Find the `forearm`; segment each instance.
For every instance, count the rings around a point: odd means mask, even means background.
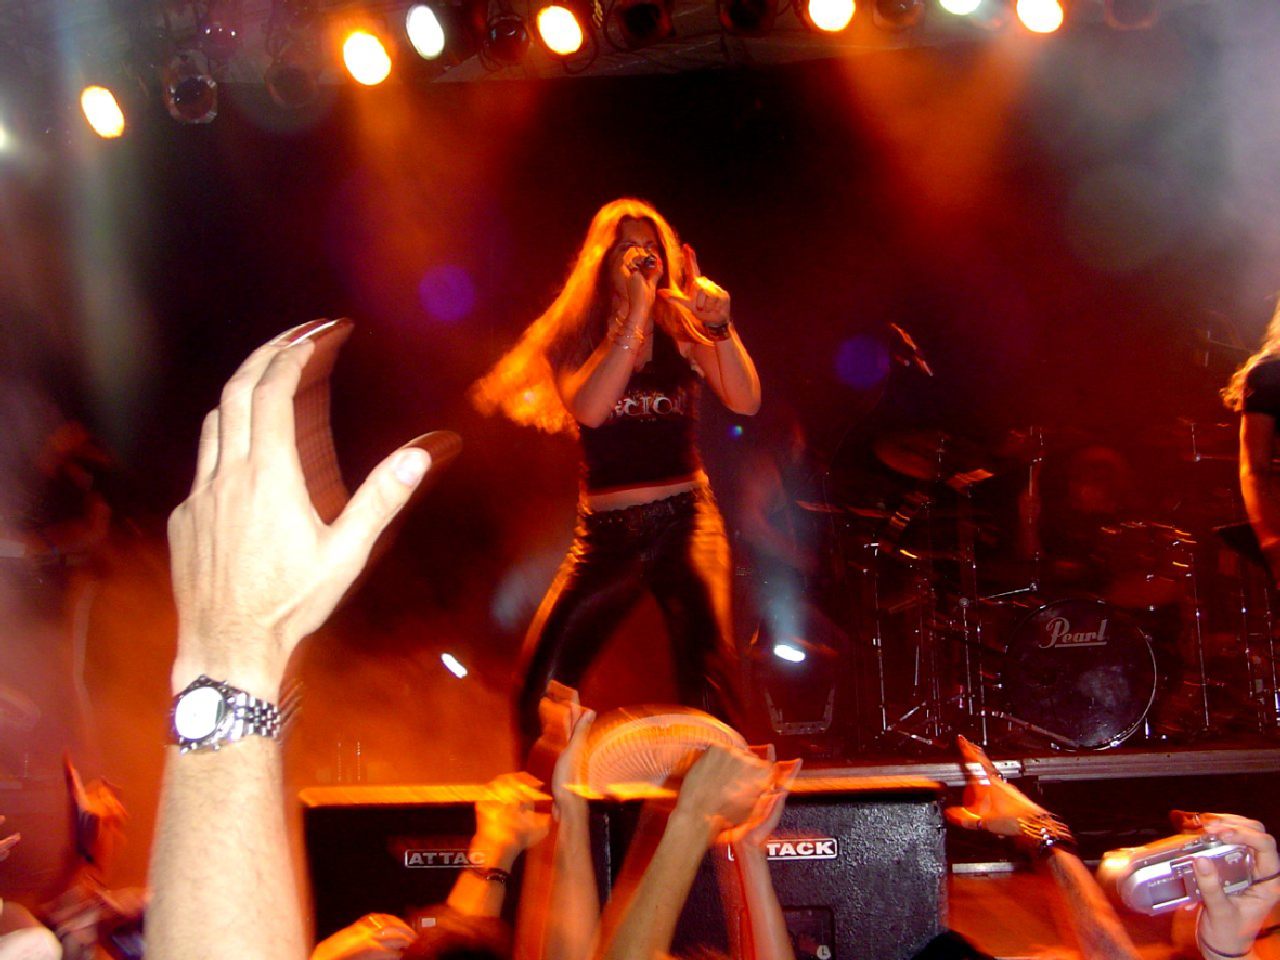
[[[1137,960],[1138,955],[1113,908],[1084,864],[1073,854],[1054,847],[1043,864],[1061,893],[1066,922],[1077,941],[1085,960]]]
[[[566,407],[578,422],[591,427],[599,426],[607,419],[624,391],[634,369],[636,354],[643,346],[644,321],[627,318],[618,333],[605,336],[580,369],[560,379],[560,390]]]
[[[301,907],[290,857],[283,798],[280,744],[267,738],[252,737],[214,752],[179,755],[176,747],[168,747],[149,881],[153,894],[147,917],[147,954],[150,960],[214,960],[231,956],[244,960],[284,960],[307,957]]]
[[[750,941],[744,950],[744,960],[794,960],[794,951],[787,931],[783,914],[775,892],[764,851],[756,847],[745,847],[734,845],[733,854],[738,868],[749,925],[748,933]]]
[[[677,921],[711,838],[709,826],[705,820],[689,815],[677,808],[670,817],[662,837],[630,900],[622,907],[623,915],[610,931],[598,954],[604,960],[653,960],[669,950]]]
[[[554,859],[546,945],[542,956],[547,960],[588,960],[599,919],[599,902],[590,848],[588,811],[586,801],[580,798],[559,804],[560,816]]]
[[[487,873],[490,869],[503,871],[509,874],[520,851],[507,843],[477,835],[469,846],[469,859],[478,869],[462,869],[445,901],[449,907],[466,916],[498,917],[501,913],[508,885],[498,875]]]
[[[715,378],[719,398],[729,410],[739,414],[752,415],[758,411],[761,401],[761,388],[757,370],[736,331],[731,326],[729,338],[709,345],[700,345],[698,360],[700,366]]]
[[[1247,515],[1263,547],[1268,548],[1280,540],[1280,499],[1277,495],[1276,483],[1269,473],[1261,473],[1244,464],[1240,473],[1240,485]]]

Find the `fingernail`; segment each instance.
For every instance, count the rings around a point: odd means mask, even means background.
[[[420,449],[412,447],[399,451],[392,464],[393,473],[397,480],[407,487],[416,486],[422,479],[431,463],[431,457]]]
[[[316,342],[338,333],[348,333],[354,328],[354,322],[348,318],[339,318],[334,320],[324,319],[316,320],[295,329],[289,343],[295,345],[304,342]]]
[[[453,461],[462,449],[462,438],[455,432],[444,430],[438,430],[419,436],[406,445],[407,448],[415,448],[426,452],[430,458],[430,466],[437,472]]]

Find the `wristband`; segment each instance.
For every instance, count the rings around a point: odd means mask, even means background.
[[[1207,943],[1203,937],[1201,929],[1201,922],[1203,915],[1203,908],[1196,920],[1196,941],[1202,952],[1230,960],[1242,960],[1253,952],[1252,945],[1242,953],[1231,953],[1218,950]]]
[[[731,320],[726,320],[722,323],[713,325],[704,323],[704,329],[711,340],[718,342],[727,340],[731,337],[732,329],[732,324]]]
[[[473,866],[468,868],[482,880],[488,882],[497,882],[505,887],[509,883],[511,876],[509,872],[501,868],[480,866]]]

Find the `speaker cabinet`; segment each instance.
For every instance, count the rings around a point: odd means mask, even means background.
[[[908,960],[944,928],[946,867],[939,785],[915,778],[802,778],[796,785],[769,846],[770,871],[799,960],[849,960],[871,956],[881,960]],[[323,937],[370,911],[402,915],[445,898],[458,870],[466,866],[465,851],[474,826],[473,803],[484,792],[482,787],[309,788],[302,795],[318,935]],[[677,929],[674,948],[680,954],[700,947],[735,952],[746,923],[738,889],[724,848],[713,848],[701,865]],[[640,818],[640,804],[603,801],[592,803],[593,857],[602,894],[612,893]],[[510,917],[516,896],[509,895],[506,910]]]

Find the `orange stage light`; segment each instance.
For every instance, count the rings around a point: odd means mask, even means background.
[[[1064,11],[1060,0],[1017,0],[1016,11],[1018,18],[1029,31],[1040,34],[1046,34],[1054,32],[1062,26],[1064,19]]]
[[[855,0],[808,0],[806,19],[819,30],[833,33],[842,31],[848,27],[852,20],[856,11]]]
[[[553,4],[540,8],[536,17],[536,25],[539,37],[550,52],[559,56],[569,56],[581,49],[585,39],[584,30],[573,11],[561,4]]]
[[[81,109],[89,125],[99,137],[106,139],[118,138],[123,135],[126,125],[125,116],[114,94],[106,87],[95,85],[85,86],[80,98]]]
[[[391,71],[392,63],[389,55],[381,40],[369,30],[357,29],[348,33],[342,45],[343,61],[350,75],[359,83],[366,86],[375,86],[386,80]]]

